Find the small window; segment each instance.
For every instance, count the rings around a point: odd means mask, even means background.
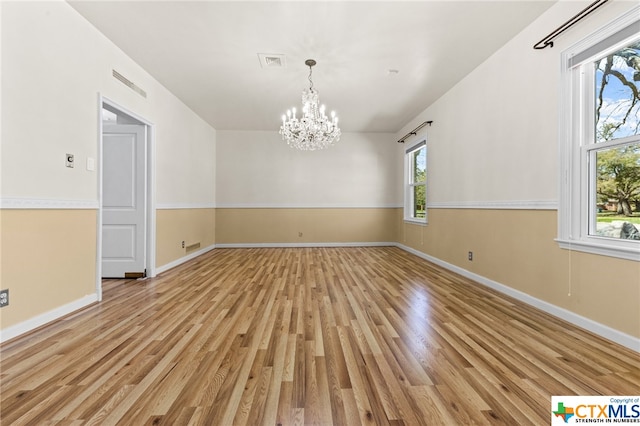
[[[562,176],[566,177],[561,188],[559,218],[559,239],[560,247],[640,261],[640,31],[639,8],[636,8],[563,54],[563,79],[564,95],[561,109],[562,137],[561,143],[564,147],[561,151]]]
[[[427,175],[427,153],[426,140],[422,140],[406,150],[405,161],[406,191],[405,189],[405,220],[423,223],[427,221],[426,195]]]

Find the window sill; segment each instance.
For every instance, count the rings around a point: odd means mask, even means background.
[[[556,239],[556,241],[559,245],[560,248],[593,254],[612,257],[639,262],[640,262],[640,247],[635,247],[623,245],[612,245],[597,241],[567,240],[569,239]]]

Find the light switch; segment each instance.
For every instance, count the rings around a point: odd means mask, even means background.
[[[88,157],[86,163],[86,167],[88,171],[94,171],[95,169],[95,159],[91,157]]]

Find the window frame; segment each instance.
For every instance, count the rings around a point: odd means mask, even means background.
[[[404,222],[426,225],[428,222],[427,194],[428,170],[428,153],[426,136],[422,136],[415,139],[415,141],[406,148],[404,156],[404,168],[405,172],[404,185],[405,189],[404,194]],[[412,158],[413,154],[423,148],[425,151],[425,178],[424,182],[414,182],[414,176],[415,176]],[[417,186],[424,186],[425,198],[425,217],[423,218],[413,216],[414,198],[414,191]]]
[[[592,219],[595,212],[595,205],[592,201],[592,194],[595,190],[596,174],[595,156],[598,152],[635,142],[640,140],[640,135],[595,143],[595,122],[593,101],[595,94],[595,70],[592,65],[594,61],[637,39],[638,35],[632,31],[630,36],[625,36],[630,28],[640,24],[640,6],[634,8],[563,52],[561,58],[560,131],[560,179],[558,215],[558,236],[556,240],[561,248],[631,260],[640,261],[640,242],[633,240],[623,240],[594,235]]]

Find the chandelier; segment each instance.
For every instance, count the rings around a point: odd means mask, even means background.
[[[282,115],[282,125],[279,132],[287,143],[291,146],[300,150],[316,150],[326,148],[339,140],[341,132],[338,126],[338,119],[334,111],[331,112],[331,118],[327,117],[325,113],[325,105],[319,105],[319,96],[318,91],[313,88],[313,83],[311,78],[312,72],[312,67],[316,65],[316,60],[309,59],[304,62],[309,68],[309,78],[310,86],[308,90],[303,90],[302,97],[302,115],[299,119],[296,115],[296,108],[287,111],[286,115]]]

